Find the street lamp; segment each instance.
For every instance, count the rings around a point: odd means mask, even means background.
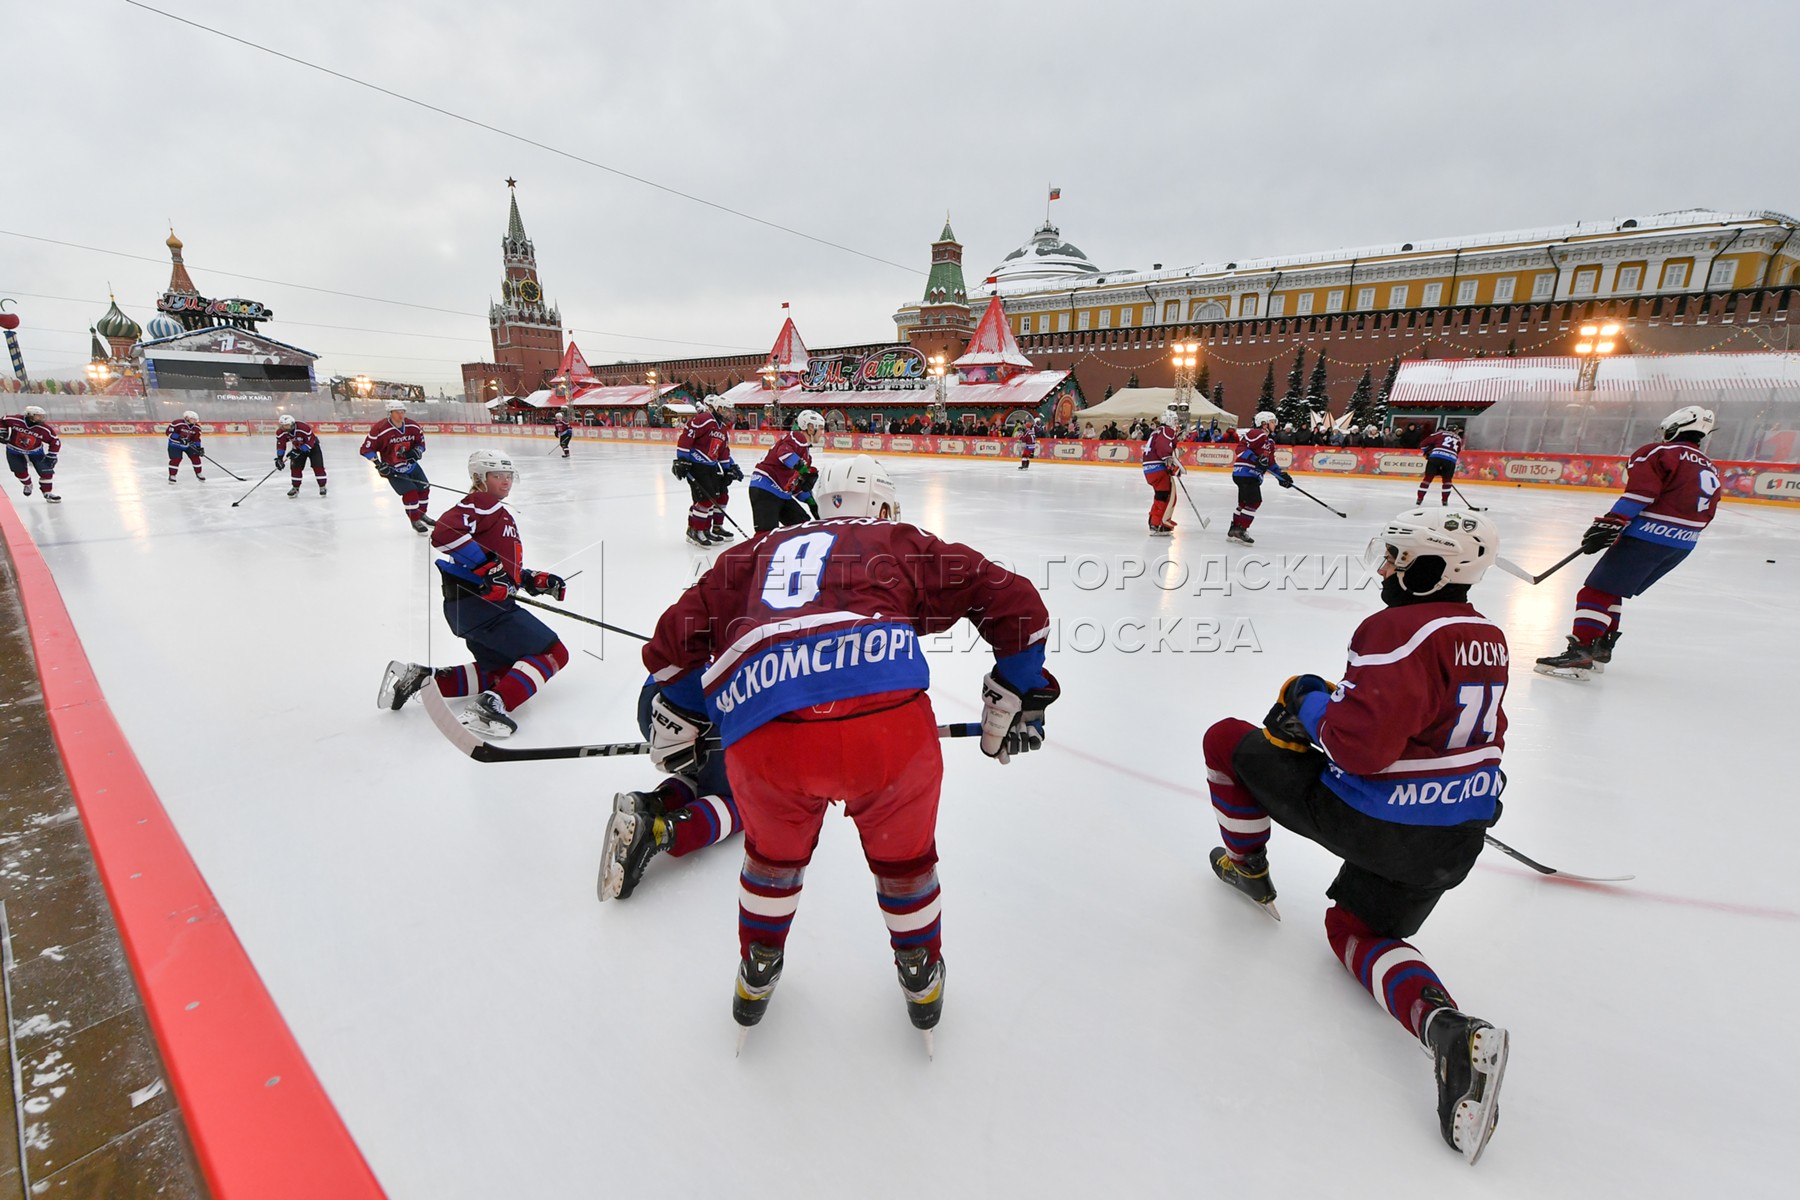
[[[1200,348],[1198,343],[1178,343],[1173,344],[1171,360],[1175,371],[1174,406],[1184,417],[1190,412],[1193,397],[1195,374]]]
[[[91,385],[97,388],[103,388],[109,384],[113,377],[113,372],[109,364],[101,359],[88,362],[86,370]]]
[[[1577,391],[1591,391],[1595,389],[1599,362],[1617,350],[1620,326],[1615,323],[1585,324],[1579,328],[1581,339],[1574,347],[1575,353],[1582,358],[1578,374]]]

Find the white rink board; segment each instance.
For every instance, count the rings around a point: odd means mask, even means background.
[[[1334,860],[1279,830],[1270,849],[1285,923],[1273,925],[1211,879],[1200,733],[1221,715],[1259,720],[1288,674],[1340,672],[1347,638],[1376,593],[1319,586],[1316,562],[1281,585],[1281,557],[1357,554],[1381,520],[1412,503],[1411,482],[1302,478],[1349,521],[1270,485],[1249,553],[1223,541],[1234,490],[1221,472],[1186,477],[1212,528],[1183,503],[1173,540],[1143,536],[1148,490],[1130,470],[895,458],[907,518],[1035,575],[1058,555],[1045,599],[1062,623],[1213,619],[1261,648],[1146,650],[1053,654],[1062,687],[1045,751],[1000,768],[968,742],[950,743],[939,836],[949,989],[933,1063],[905,1019],[870,881],[849,825],[827,820],[771,1012],[739,1060],[731,1056],[737,844],[657,864],[631,901],[597,905],[592,883],[612,792],[656,782],[641,758],[484,766],[456,756],[418,708],[378,713],[372,695],[388,658],[461,659],[437,611],[426,547],[348,436],[325,439],[333,494],[286,499],[281,475],[233,510],[248,483],[167,484],[159,439],[72,440],[58,470],[61,507],[9,493],[51,566],[113,708],[186,842],[378,1177],[393,1197],[660,1195],[952,1197],[1233,1194],[1353,1197],[1783,1195],[1792,1184],[1780,1150],[1800,1037],[1784,1014],[1800,969],[1800,808],[1792,801],[1791,715],[1775,686],[1800,675],[1792,606],[1800,581],[1800,515],[1728,505],[1691,559],[1627,611],[1614,666],[1586,685],[1534,676],[1529,659],[1560,648],[1585,561],[1533,589],[1493,571],[1473,597],[1512,640],[1507,811],[1495,834],[1529,854],[1575,871],[1638,874],[1624,888],[1559,887],[1491,853],[1414,938],[1463,1006],[1514,1033],[1499,1133],[1475,1171],[1439,1143],[1428,1060],[1333,960],[1320,923]],[[578,571],[568,606],[648,632],[701,556],[681,543],[686,488],[667,473],[667,449],[578,443],[571,461],[521,437],[516,507],[529,566]],[[635,739],[636,643],[563,622],[572,665],[523,711],[519,744]],[[1467,487],[1503,526],[1506,555],[1540,570],[1571,547],[1606,495]],[[1270,559],[1266,588],[1160,590],[1122,559]],[[939,720],[970,720],[986,656],[959,634],[933,661]],[[271,439],[214,436],[207,451],[255,481],[272,463]],[[472,438],[434,437],[424,466],[454,484]]]

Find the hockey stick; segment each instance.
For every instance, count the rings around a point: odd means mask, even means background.
[[[1543,572],[1534,575],[1518,564],[1502,556],[1496,556],[1495,565],[1505,572],[1533,585],[1538,584],[1583,554],[1585,550],[1578,548]]]
[[[588,617],[546,602],[515,594],[513,598],[517,603],[537,608],[647,642],[653,640],[648,636],[592,618]]]
[[[1470,511],[1481,512],[1489,511],[1486,507],[1481,506],[1477,506],[1468,500],[1465,494],[1461,492],[1459,487],[1452,482],[1451,489]]]
[[[1208,520],[1201,514],[1186,487],[1182,476],[1176,475],[1176,480],[1195,515],[1201,529],[1208,528]]]
[[[278,465],[260,480],[247,492],[237,500],[232,502],[232,507],[237,507],[265,482],[275,474],[282,470],[282,466]]]
[[[1597,883],[1620,883],[1635,879],[1635,875],[1630,874],[1605,877],[1578,874],[1545,865],[1525,855],[1490,835],[1483,835],[1485,843],[1539,873],[1546,875],[1580,882]]]
[[[202,451],[200,455],[222,472],[238,481],[242,482],[247,481],[244,477],[238,476],[233,472],[219,463],[208,454]]]
[[[1348,514],[1338,510],[1305,490],[1298,485],[1290,482],[1290,488],[1330,511],[1341,518],[1347,518]],[[1291,480],[1291,475],[1287,478]]]
[[[434,679],[420,691],[422,701],[434,724],[461,753],[478,762],[504,762],[640,755],[649,753],[649,743],[631,742],[551,747],[506,747],[487,742],[464,726],[449,709]],[[979,737],[982,725],[974,722],[937,726],[940,738]],[[703,743],[710,749],[718,749],[717,738],[707,738]]]

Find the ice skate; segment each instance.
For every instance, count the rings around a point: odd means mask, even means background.
[[[517,730],[517,723],[508,716],[503,703],[495,692],[482,692],[461,714],[461,722],[468,729],[484,739],[500,739],[508,737]]]
[[[660,797],[654,793],[627,792],[615,794],[614,809],[607,826],[597,892],[599,901],[628,898],[641,880],[649,861],[673,847],[676,821],[686,815],[680,811],[673,817],[665,815]]]
[[[1588,679],[1595,669],[1595,660],[1588,647],[1579,642],[1572,635],[1568,637],[1568,648],[1560,654],[1538,658],[1533,669],[1538,673],[1561,678]]]
[[[1592,670],[1596,674],[1604,673],[1605,666],[1609,664],[1612,656],[1612,651],[1620,636],[1620,632],[1615,629],[1596,639],[1588,648],[1594,665]]]
[[[300,487],[298,483],[294,483],[286,493],[289,498],[293,498],[297,497],[300,491]]]
[[[51,490],[47,485],[42,490],[43,499],[47,502],[52,503],[59,503],[63,500],[61,495]]]
[[[1425,1018],[1420,1038],[1433,1055],[1438,1094],[1439,1129],[1446,1143],[1461,1153],[1471,1166],[1477,1163],[1497,1124],[1497,1102],[1509,1051],[1508,1031],[1444,1005],[1433,1009]]]
[[[910,1020],[923,1036],[928,1057],[934,1057],[933,1031],[941,1018],[946,974],[945,962],[941,956],[931,960],[928,950],[922,946],[896,951],[895,961]]]
[[[749,1029],[761,1021],[766,1013],[772,993],[781,975],[783,963],[783,950],[760,943],[752,943],[748,949],[748,956],[740,962],[735,985],[732,1009],[733,1018],[741,1028],[738,1043],[740,1053]]]
[[[178,480],[176,476],[171,475],[168,479],[168,484],[173,485],[178,484]]]
[[[1174,530],[1173,526],[1165,524],[1151,524],[1148,529],[1149,536],[1171,536]]]
[[[689,543],[704,548],[710,548],[712,543],[708,535],[690,527],[687,531],[686,538]]]
[[[721,526],[714,526],[710,532],[711,540],[716,544],[723,544],[735,540],[735,534]]]
[[[327,486],[320,483],[318,493],[320,497],[325,497],[327,494]]]
[[[400,660],[391,660],[385,669],[378,690],[377,703],[378,709],[399,710],[432,678],[431,668],[419,664],[407,663]]]
[[[23,494],[26,496],[31,496],[33,489],[32,482],[26,481],[23,484]]]
[[[1254,539],[1248,534],[1247,529],[1233,524],[1228,530],[1227,536],[1228,540],[1247,545],[1254,545]]]
[[[1212,868],[1219,879],[1252,900],[1268,915],[1277,922],[1282,919],[1274,903],[1276,895],[1270,876],[1266,852],[1260,851],[1240,861],[1234,860],[1223,847],[1212,849],[1209,858]]]
[[[411,525],[414,530],[422,535],[431,533],[433,528],[432,523],[423,517],[418,517],[411,520]]]

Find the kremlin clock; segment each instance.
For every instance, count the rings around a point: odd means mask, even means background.
[[[533,280],[527,279],[520,282],[517,286],[518,296],[527,303],[536,304],[542,299],[541,287]]]

